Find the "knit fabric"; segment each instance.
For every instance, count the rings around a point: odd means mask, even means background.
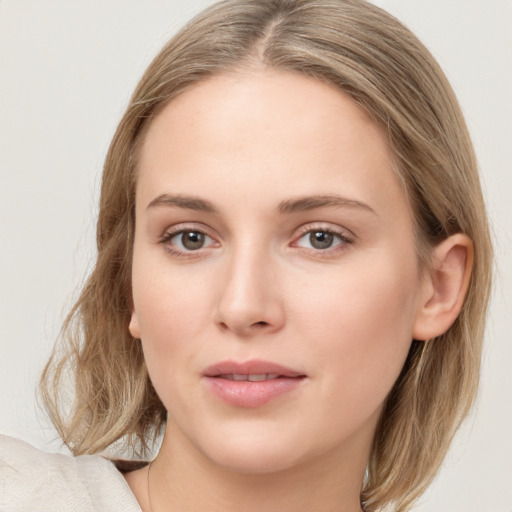
[[[74,457],[61,454],[43,452],[24,442],[7,436],[0,435],[0,512],[143,512],[123,476],[116,468],[112,462],[99,455],[86,455]]]

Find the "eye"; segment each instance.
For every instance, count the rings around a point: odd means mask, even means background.
[[[335,238],[335,234],[323,231],[312,231],[308,234],[307,238],[312,247],[316,249],[325,249],[329,248],[333,245]]]
[[[166,244],[174,251],[183,253],[197,251],[214,245],[215,241],[203,232],[198,230],[188,229],[183,229],[183,230],[167,233],[163,236],[162,243]]]
[[[324,251],[337,248],[345,243],[352,243],[349,239],[342,234],[331,230],[323,229],[311,229],[305,233],[295,242],[295,246],[311,249],[318,251]]]

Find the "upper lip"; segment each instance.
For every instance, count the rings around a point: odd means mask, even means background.
[[[202,374],[207,377],[216,377],[222,375],[231,375],[229,374],[247,375],[276,374],[283,377],[305,377],[306,375],[302,372],[271,362],[260,360],[251,360],[243,362],[238,362],[230,360],[226,360],[207,367]]]

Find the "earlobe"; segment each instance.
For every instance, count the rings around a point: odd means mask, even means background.
[[[138,339],[140,339],[140,332],[137,315],[135,311],[133,309],[132,311],[131,317],[129,325],[129,331],[133,338]]]
[[[427,276],[424,285],[424,291],[414,325],[413,339],[426,340],[434,338],[446,332],[456,319],[462,307],[469,284],[473,261],[473,243],[467,235],[461,234],[454,234],[434,248],[432,258],[433,264]]]

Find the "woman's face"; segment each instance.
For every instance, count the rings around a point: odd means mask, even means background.
[[[382,405],[404,363],[414,332],[423,290],[415,249],[412,220],[404,191],[393,170],[392,156],[381,131],[351,99],[332,87],[305,76],[268,70],[213,77],[173,100],[152,123],[142,150],[136,196],[136,226],[133,265],[133,313],[130,329],[133,336],[141,338],[148,369],[156,391],[168,411],[168,431],[197,455],[236,471],[263,472],[286,468],[312,460],[366,457]]]

